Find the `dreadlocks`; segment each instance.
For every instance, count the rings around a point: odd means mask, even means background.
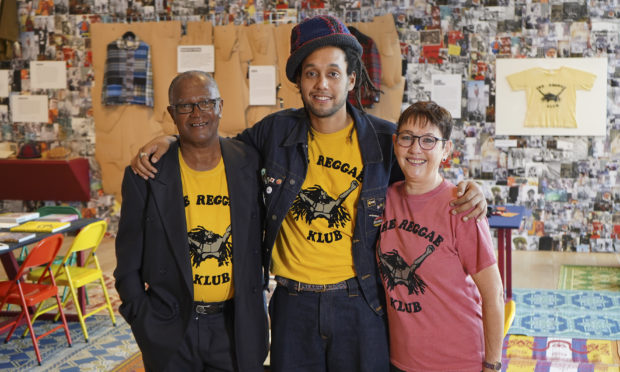
[[[361,101],[361,95],[363,91],[365,95],[384,93],[374,85],[361,59],[361,56],[353,49],[349,47],[343,47],[347,64],[347,75],[351,75],[354,71],[357,74],[353,91],[356,103],[355,106],[360,110],[364,111]]]

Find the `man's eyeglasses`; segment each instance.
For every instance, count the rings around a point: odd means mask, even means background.
[[[209,99],[202,101],[194,103],[185,103],[173,105],[170,105],[175,108],[176,112],[182,114],[186,114],[190,113],[194,111],[194,107],[196,106],[202,111],[213,111],[215,106],[220,100],[220,98],[213,99]]]
[[[424,150],[432,150],[436,146],[437,142],[442,141],[447,141],[447,139],[439,138],[429,135],[417,136],[407,132],[400,132],[396,134],[397,136],[397,144],[403,147],[407,148],[411,147],[416,139],[417,139],[420,147]]]

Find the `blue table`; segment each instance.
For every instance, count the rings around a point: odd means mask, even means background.
[[[529,212],[524,206],[489,206],[494,209],[501,207],[505,208],[505,212],[516,213],[518,214],[512,217],[506,217],[493,215],[488,218],[490,227],[497,229],[498,237],[498,265],[502,282],[504,285],[507,301],[511,300],[512,296],[512,278],[511,265],[512,267],[511,256],[512,247],[511,230],[519,228],[523,219]],[[505,259],[504,256],[504,249],[505,251]]]

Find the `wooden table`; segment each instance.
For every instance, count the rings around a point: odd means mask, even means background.
[[[18,264],[13,251],[28,245],[34,244],[47,237],[57,233],[36,233],[35,237],[19,243],[7,243],[9,246],[8,250],[3,250],[0,255],[0,259],[4,268],[8,278],[14,278],[19,270],[19,264]],[[72,221],[69,227],[58,232],[64,234],[78,231],[85,226],[100,220],[95,218],[84,218]],[[79,305],[83,313],[85,313],[86,302],[84,292],[84,287],[78,288],[78,295]],[[77,252],[77,259],[78,265],[83,265],[84,258],[81,252]],[[40,316],[39,319],[53,319],[55,314],[48,313]],[[0,311],[0,316],[6,316],[15,315],[15,312]],[[66,315],[67,320],[76,321],[78,320],[77,315],[73,315]],[[7,231],[10,229],[0,229],[0,231]]]

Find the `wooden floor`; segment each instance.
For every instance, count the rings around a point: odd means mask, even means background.
[[[561,265],[566,264],[601,266],[616,266],[620,267],[620,253],[585,253],[563,252],[539,251],[513,251],[513,288],[530,288],[555,289],[557,285]],[[114,250],[114,239],[105,237],[98,251],[98,257],[103,270],[107,272],[112,272],[116,265],[116,260]],[[65,251],[72,240],[69,237],[65,242],[61,253]],[[2,269],[0,277],[5,274]]]

